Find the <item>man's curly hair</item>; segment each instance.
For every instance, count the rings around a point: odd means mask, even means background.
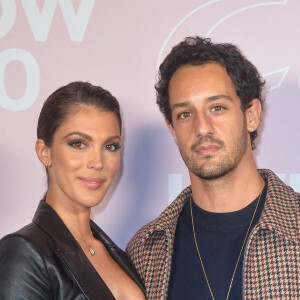
[[[219,43],[214,43],[208,38],[203,38],[197,36],[186,38],[180,43],[173,48],[160,66],[158,76],[158,80],[155,86],[156,92],[156,101],[161,111],[169,123],[172,124],[172,118],[168,92],[170,80],[177,69],[184,65],[202,65],[211,62],[217,62],[225,68],[233,83],[237,94],[241,101],[241,107],[244,112],[249,107],[251,101],[256,98],[260,100],[262,107],[264,100],[262,94],[262,89],[265,83],[255,66],[247,59],[235,45],[227,43],[223,44]],[[250,133],[252,149],[255,149],[254,141],[257,136],[257,130]]]

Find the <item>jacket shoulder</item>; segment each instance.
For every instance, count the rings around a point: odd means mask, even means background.
[[[49,237],[39,226],[34,223],[30,223],[17,231],[13,233],[7,235],[3,237],[0,241],[0,249],[5,249],[11,245],[9,244],[26,245],[31,245],[37,252],[40,250],[44,251],[44,247],[46,243],[49,248]],[[14,253],[16,251],[21,251],[23,247],[19,247],[14,249]]]
[[[131,258],[131,254],[135,248],[139,246],[145,242],[145,241],[149,236],[152,231],[154,231],[155,228],[158,223],[159,219],[160,218],[157,218],[152,221],[148,223],[138,230],[135,234],[130,240],[126,247],[126,251],[129,255]]]
[[[130,255],[134,249],[145,242],[151,234],[152,235],[155,231],[161,231],[167,229],[174,231],[176,227],[179,215],[185,203],[189,198],[191,194],[191,186],[188,186],[182,191],[172,203],[167,206],[159,216],[159,217],[150,222],[142,227],[132,238],[128,244],[126,248],[126,252]]]
[[[133,264],[143,282],[145,281],[144,274],[143,262],[146,257],[145,256],[144,250],[145,242],[148,238],[153,230],[153,228],[157,222],[158,218],[154,220],[145,225],[140,229],[138,231],[131,239],[128,244],[126,248],[126,252]]]
[[[0,244],[0,299],[18,299],[21,295],[26,299],[48,299],[51,294],[51,291],[49,287],[49,276],[44,258],[42,254],[41,247],[45,240],[45,234],[34,224],[29,224],[13,234],[9,234],[1,239]]]

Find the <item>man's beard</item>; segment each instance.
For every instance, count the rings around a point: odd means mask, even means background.
[[[224,142],[213,137],[209,136],[200,137],[198,141],[190,147],[190,154],[189,156],[180,144],[178,144],[179,150],[184,161],[190,172],[194,173],[198,177],[205,180],[213,180],[218,179],[224,176],[232,171],[238,165],[246,151],[247,145],[247,133],[246,126],[245,121],[242,132],[237,136],[236,136],[233,142],[233,148],[231,152],[222,157],[222,151],[226,151],[226,146]],[[203,155],[201,158],[203,166],[198,166],[198,154],[194,151],[199,147],[205,143],[211,143],[215,145],[219,146],[218,152],[220,152],[220,162],[208,164],[204,162],[208,162],[215,158],[211,155]]]

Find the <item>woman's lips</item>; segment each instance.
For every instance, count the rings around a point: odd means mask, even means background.
[[[97,178],[85,177],[81,177],[78,179],[88,187],[88,188],[93,189],[97,189],[102,186],[102,185],[104,181],[103,179]]]

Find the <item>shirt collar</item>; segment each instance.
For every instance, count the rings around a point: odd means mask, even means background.
[[[298,197],[292,188],[288,186],[274,174],[271,170],[263,169],[258,171],[267,183],[267,193],[264,208],[261,217],[258,222],[258,225],[263,229],[267,229],[275,231],[280,234],[295,241],[297,238],[297,222],[298,214],[297,216],[298,208]],[[153,232],[167,229],[175,232],[179,216],[184,204],[189,198],[191,194],[191,186],[187,186],[179,195],[161,214],[158,218],[149,224],[147,235],[151,235]]]

